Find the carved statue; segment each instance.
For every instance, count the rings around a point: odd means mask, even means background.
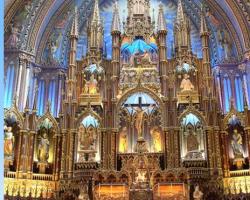
[[[88,93],[91,94],[97,94],[98,92],[98,83],[94,76],[94,75],[93,73],[90,77],[90,79],[87,83],[88,87]]]
[[[188,134],[187,139],[187,150],[188,152],[198,150],[199,148],[199,143],[195,135],[191,132],[191,133]]]
[[[188,74],[184,74],[184,76],[181,82],[180,87],[180,88],[182,92],[185,91],[192,91],[194,88],[194,86],[191,82],[189,78],[189,75]]]
[[[143,120],[143,116],[145,111],[139,107],[137,107],[136,112],[137,110],[136,115],[135,126],[137,130],[138,136],[138,138],[142,138],[142,130]]]
[[[143,55],[141,61],[142,64],[150,64],[151,63],[151,59],[150,55],[148,51],[146,51]]]
[[[203,196],[203,194],[200,190],[198,184],[195,188],[195,190],[193,194],[193,196],[194,200],[202,200]]]
[[[241,134],[236,130],[238,129],[234,129],[233,132],[232,141],[231,139],[231,144],[235,158],[243,158],[243,154],[244,150],[243,152],[242,138]]]
[[[87,128],[87,131],[85,131],[85,129],[82,124],[79,129],[80,135],[80,146],[81,150],[93,150],[95,149],[95,145],[96,137],[95,129],[91,126]]]
[[[11,29],[11,33],[7,41],[6,40],[6,45],[10,47],[11,48],[16,48],[17,46],[17,44],[19,40],[19,35],[18,28],[16,26],[12,25]]]
[[[87,185],[84,185],[82,189],[81,188],[80,193],[78,199],[79,200],[89,200],[88,192]]]
[[[126,153],[127,151],[128,144],[127,143],[127,128],[125,127],[123,127],[120,133],[119,144],[119,152],[122,153]]]
[[[153,146],[154,152],[160,152],[162,150],[161,143],[161,134],[157,127],[155,127],[151,129],[150,133],[152,137],[153,141]]]
[[[46,129],[42,129],[41,137],[40,141],[38,145],[38,161],[41,162],[47,162],[49,157],[49,148],[50,144],[47,133],[46,134]]]
[[[13,153],[14,139],[14,137],[12,131],[12,127],[6,127],[5,125],[4,132],[5,130],[4,145],[4,156],[8,158],[8,157],[12,157]]]

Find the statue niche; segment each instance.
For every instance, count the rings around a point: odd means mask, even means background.
[[[175,70],[178,78],[177,81],[178,86],[179,84],[178,94],[177,92],[178,103],[189,103],[189,99],[186,97],[190,97],[191,98],[193,103],[199,103],[198,92],[197,88],[195,86],[196,82],[196,78],[197,70],[193,65],[183,61],[177,61],[179,62],[178,65]]]
[[[99,127],[99,123],[97,119],[91,115],[89,115],[83,119],[78,129],[78,162],[93,162],[98,160],[97,155],[99,146],[98,143]]]
[[[160,125],[161,119],[159,111],[159,107],[158,104],[152,97],[145,93],[137,92],[139,93],[135,93],[128,97],[122,105],[120,113],[120,122],[119,145],[119,153],[145,152],[161,152],[162,148],[161,139],[161,132]]]
[[[55,127],[53,123],[49,118],[45,118],[40,124],[38,127],[38,132],[36,138],[36,142],[35,157],[37,161],[37,165],[39,169],[39,173],[46,173],[46,169],[49,171],[51,171],[51,167],[52,167],[50,163],[54,162],[53,161],[53,154],[50,152],[53,152],[53,146],[52,142],[53,140],[53,136],[55,133]]]
[[[18,148],[17,147],[19,142],[19,138],[17,136],[20,129],[19,124],[19,123],[15,114],[13,113],[9,113],[5,116],[4,121],[4,168],[8,170],[10,170],[14,169],[15,165],[14,167],[15,156],[18,152]]]
[[[229,119],[229,120],[227,132],[228,132],[229,153],[230,163],[230,169],[233,170],[238,169],[236,170],[244,169],[248,169],[248,162],[245,150],[244,151],[246,145],[244,141],[245,141],[244,127],[241,124],[240,120],[234,115]]]
[[[181,156],[183,161],[188,160],[205,160],[205,139],[203,130],[201,122],[199,118],[195,115],[191,113],[187,114],[182,120],[181,125],[181,132],[180,130],[181,138]]]
[[[87,105],[87,102],[91,101],[91,104],[94,105],[101,105],[101,96],[100,92],[102,91],[101,87],[102,83],[102,78],[104,73],[104,69],[99,64],[91,64],[85,68],[84,69],[82,75],[81,82],[80,80],[81,89],[80,100],[81,98],[80,104],[83,105]]]

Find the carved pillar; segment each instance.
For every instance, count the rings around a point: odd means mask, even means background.
[[[229,177],[230,173],[229,175],[229,154],[228,150],[229,152],[228,141],[228,132],[226,131],[221,131],[222,145],[222,149],[223,167],[224,175],[225,177]]]
[[[213,136],[213,132],[211,128],[212,127],[206,127],[205,132],[206,130],[207,144],[207,149],[208,155],[207,153],[208,161],[208,165],[210,173],[210,175],[213,175],[213,170],[215,166],[215,158],[214,145]]]
[[[179,128],[177,127],[174,128],[173,141],[174,145],[173,146],[173,157],[174,167],[176,168],[180,167],[180,150],[179,145],[180,147],[179,142]]]
[[[30,178],[32,178],[33,168],[33,160],[34,152],[35,136],[36,132],[33,130],[34,131],[30,131],[29,138],[28,146],[29,150],[28,164],[27,168],[28,178],[32,179]]]
[[[216,166],[218,170],[219,175],[222,175],[222,164],[221,153],[220,146],[221,148],[220,141],[220,134],[219,127],[216,127],[214,130],[214,136],[215,150],[216,154],[215,152],[216,158]]]
[[[77,132],[77,130],[73,129],[71,129],[69,137],[70,140],[69,145],[69,152],[68,167],[68,176],[69,178],[73,177],[74,163],[74,152],[75,136]]]
[[[62,130],[62,143],[61,147],[62,151],[61,162],[61,166],[60,177],[63,178],[65,173],[66,167],[66,130],[64,130],[66,129]]]
[[[53,142],[54,146],[53,153],[53,178],[54,180],[58,180],[59,176],[59,161],[60,155],[59,157],[60,149],[60,136],[57,132],[53,137]]]
[[[22,178],[22,170],[21,166],[22,164],[21,160],[22,156],[21,158],[22,150],[21,152],[22,148],[22,138],[24,130],[20,130],[19,133],[18,145],[17,148],[18,148],[17,155],[17,164],[16,166],[17,178]]]
[[[248,155],[248,159],[250,162],[250,127],[245,127],[244,130],[246,134],[246,142],[247,146],[246,144],[247,147]],[[249,167],[250,169],[250,164]]]
[[[170,129],[168,129],[168,131],[166,133],[166,141],[167,157],[167,168],[174,168],[174,152],[173,154],[174,148],[174,130]]]
[[[110,151],[111,157],[111,162],[109,167],[111,168],[109,169],[113,169],[116,170],[117,168],[117,153],[116,148],[117,150],[116,145],[116,140],[118,132],[119,131],[115,129],[115,130],[112,131],[111,140],[111,153]]]

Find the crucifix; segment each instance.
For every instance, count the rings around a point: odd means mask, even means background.
[[[138,97],[138,104],[124,104],[125,107],[131,107],[136,112],[135,115],[136,117],[135,122],[135,126],[137,130],[138,136],[138,138],[143,138],[142,133],[143,117],[143,116],[146,111],[147,110],[154,107],[155,105],[156,104],[142,103],[142,97],[140,97],[142,96]],[[142,108],[144,107],[145,109]],[[135,106],[135,109],[134,108]]]

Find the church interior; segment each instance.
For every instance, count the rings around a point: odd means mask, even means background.
[[[10,200],[57,200],[235,200],[250,200],[250,30],[250,0],[63,0],[5,0],[4,11],[4,186],[4,198]]]

